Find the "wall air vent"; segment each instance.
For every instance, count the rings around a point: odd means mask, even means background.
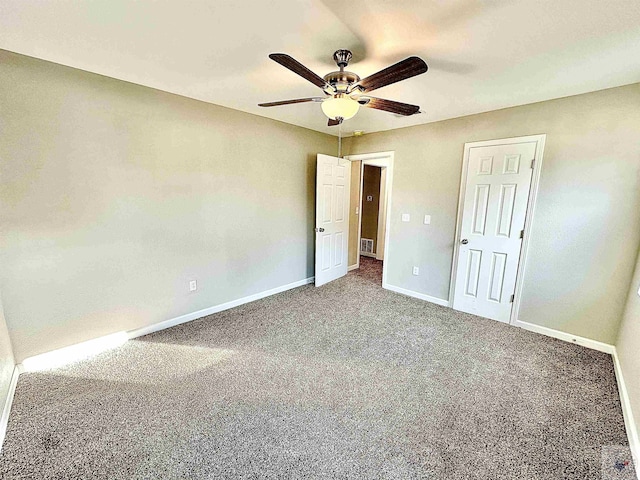
[[[361,238],[361,242],[360,251],[361,253],[365,253],[374,254],[373,249],[374,241],[371,239]]]

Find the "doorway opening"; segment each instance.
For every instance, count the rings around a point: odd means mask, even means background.
[[[393,152],[382,152],[372,154],[354,155],[346,157],[352,164],[352,174],[351,191],[353,219],[350,226],[349,267],[353,274],[384,287],[388,244],[390,199],[393,162]]]

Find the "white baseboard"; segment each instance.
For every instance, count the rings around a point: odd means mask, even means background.
[[[9,388],[0,420],[0,452],[6,435],[8,425],[9,417],[15,393],[17,383],[20,372],[19,366],[15,366],[12,375],[10,382]]]
[[[613,355],[615,348],[613,345],[608,344],[594,340],[564,332],[518,320],[516,320],[513,325],[524,329],[530,331],[561,340],[571,343],[573,343],[592,349]]]
[[[305,279],[248,296],[187,314],[137,329],[132,330],[127,332],[130,339],[138,337],[152,333],[216,313],[254,301],[314,282],[315,277],[310,277]]]
[[[28,362],[49,365],[56,362],[63,362],[73,361],[86,356],[88,348],[95,353],[114,347],[124,341],[161,330],[257,300],[314,282],[315,277],[310,277],[305,279],[258,293],[181,316],[127,332],[119,332],[90,340],[44,353],[24,360],[25,364]],[[19,374],[28,370],[22,363],[15,366],[11,381],[8,397],[0,418],[0,449],[5,435],[14,394]]]
[[[449,301],[410,290],[399,287],[386,283],[384,283],[382,288],[412,297],[427,301],[428,302],[447,307],[449,306]]]
[[[637,425],[635,422],[626,385],[616,349],[614,347],[613,358],[615,371],[624,420],[626,430],[630,448],[632,454],[637,477],[640,478],[640,439]]]
[[[516,321],[513,325],[524,329],[568,342],[576,344],[612,355],[614,364],[615,373],[625,426],[631,452],[633,459],[637,477],[640,478],[640,440],[637,425],[635,422],[628,393],[617,353],[616,347],[612,345],[578,336],[541,326],[521,321]]]
[[[60,348],[24,359],[18,368],[22,371],[35,371],[63,365],[121,345],[128,340],[152,333],[216,313],[279,293],[311,283],[315,280],[314,276],[305,279],[211,307],[129,331],[123,331],[88,340],[80,343]]]
[[[361,252],[360,251],[359,255],[367,257],[376,258],[376,254],[373,253]]]
[[[637,426],[634,420],[630,402],[616,350],[614,346],[593,340],[522,321],[515,321],[514,325],[524,329],[607,353],[613,356],[616,376],[624,418],[625,426],[638,477],[640,478],[640,443]],[[134,338],[152,333],[235,307],[314,282],[314,276],[305,279],[198,311],[127,332],[128,338]],[[19,364],[14,368],[6,401],[0,419],[0,451],[6,434],[11,408],[19,375],[23,366]],[[449,301],[385,283],[382,288],[443,306],[449,306]],[[357,264],[347,268],[351,270],[358,268]]]
[[[351,271],[359,268],[359,264],[353,264],[355,265],[348,266],[348,267],[347,271]]]

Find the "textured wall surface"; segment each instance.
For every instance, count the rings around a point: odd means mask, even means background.
[[[387,246],[388,280],[390,284],[442,299],[448,299],[459,188],[464,143],[537,134],[548,134],[523,291],[520,320],[608,343],[615,341],[626,300],[640,237],[640,145],[640,83],[628,86],[408,128],[356,137],[346,143],[346,155],[394,150],[395,158],[392,198],[390,242]],[[423,225],[420,219],[426,214],[432,215],[431,225]],[[401,223],[401,213],[411,213],[410,223]],[[412,265],[420,266],[420,276],[411,276]]]
[[[10,53],[0,51],[0,203],[0,225],[5,233],[0,239],[0,289],[17,359],[122,330],[136,328],[306,278],[313,274],[315,153],[335,154],[336,139],[323,134]],[[345,154],[396,151],[388,258],[389,283],[439,298],[448,296],[463,143],[546,132],[547,143],[519,319],[609,343],[615,342],[640,239],[639,187],[640,84],[345,140]],[[187,284],[192,278],[199,281],[198,293],[188,293]],[[432,225],[425,226],[418,220],[425,214],[432,214]],[[411,213],[412,222],[400,223],[400,213]],[[412,265],[420,266],[421,276],[410,275]]]
[[[315,167],[317,153],[335,154],[337,142],[332,136],[11,53],[0,51],[0,223],[3,233],[0,239],[0,288],[16,360],[114,332],[141,327],[311,277],[314,269]],[[198,291],[190,294],[187,282],[198,280]]]

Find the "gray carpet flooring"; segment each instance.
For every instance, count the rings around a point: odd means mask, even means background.
[[[21,375],[0,460],[0,476],[4,479],[22,478],[181,479],[337,478],[374,479],[571,479],[634,478],[631,466],[624,465],[627,443],[611,358],[606,354],[383,290],[379,282],[380,262],[363,258],[363,268],[321,288],[306,286],[131,341],[119,348],[66,367]]]

